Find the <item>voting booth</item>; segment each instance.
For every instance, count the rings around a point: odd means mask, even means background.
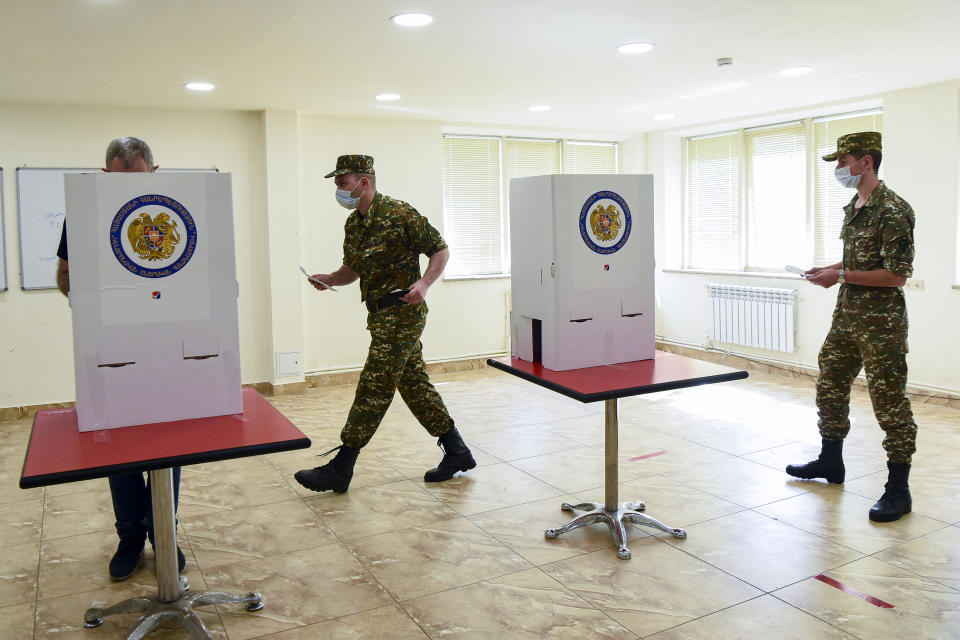
[[[230,174],[206,173],[98,173],[65,175],[66,208],[76,379],[76,407],[80,432],[230,414],[242,413],[235,254]]]
[[[654,286],[653,183],[652,175],[552,175],[513,179],[510,186],[510,218],[512,277],[511,354],[523,360],[538,362],[550,370],[564,370],[654,358],[655,313]]]

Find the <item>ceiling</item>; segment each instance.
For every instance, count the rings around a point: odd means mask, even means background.
[[[419,118],[439,121],[628,134],[841,100],[960,77],[960,0],[802,0],[474,0],[359,0],[354,3],[313,0],[0,0],[0,103],[67,103],[137,107],[259,110],[280,109],[325,114]],[[436,19],[426,28],[401,28],[388,21],[391,15],[407,11],[428,12]],[[629,57],[615,52],[616,45],[643,40],[657,45],[648,53]],[[206,79],[218,88],[202,95],[184,90],[184,82]],[[813,66],[813,74],[790,78],[779,75],[780,69],[797,65]],[[378,103],[372,96],[386,91],[402,95],[395,103]],[[526,108],[538,104],[552,105],[549,112],[533,113]],[[716,58],[733,57],[733,66],[718,68]],[[655,114],[675,114],[671,120],[655,120]]]

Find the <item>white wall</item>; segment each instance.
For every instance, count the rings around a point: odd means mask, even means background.
[[[882,96],[884,115],[884,169],[886,183],[911,204],[916,213],[914,278],[924,281],[924,291],[906,290],[910,326],[909,383],[960,393],[960,345],[955,318],[960,317],[960,290],[953,289],[957,262],[960,131],[960,80],[888,93]],[[829,327],[837,289],[824,290],[797,279],[663,272],[681,266],[681,220],[682,210],[680,136],[668,133],[652,133],[646,136],[648,168],[657,175],[656,188],[658,195],[656,218],[657,248],[658,334],[670,340],[704,344],[709,314],[705,283],[798,288],[798,350],[792,354],[777,354],[740,347],[723,347],[743,353],[753,353],[807,366],[816,366],[817,353]],[[811,112],[823,106],[810,105]]]
[[[200,168],[215,166],[232,173],[240,296],[240,332],[244,382],[266,380],[270,374],[268,316],[259,297],[268,285],[262,265],[266,262],[266,233],[263,134],[259,113],[205,111],[98,109],[69,106],[0,106],[0,164],[4,169],[5,251],[9,291],[0,292],[0,408],[73,400],[74,396],[71,319],[66,299],[56,289],[27,291],[20,290],[16,184],[16,167],[23,165],[38,167],[103,167],[106,144],[113,138],[125,135],[141,137],[151,145],[157,163],[165,167]]]

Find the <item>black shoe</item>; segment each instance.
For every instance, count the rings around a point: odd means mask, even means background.
[[[294,477],[299,484],[310,490],[319,492],[331,490],[337,493],[345,493],[352,478],[353,470],[359,451],[344,444],[321,455],[327,455],[336,449],[337,454],[328,464],[308,470],[301,470],[295,473]]]
[[[178,544],[177,549],[178,573],[183,573],[185,568],[186,562],[185,556],[182,551]]]
[[[909,491],[908,482],[910,463],[893,463],[888,461],[888,481],[885,485],[885,492],[881,497],[871,508],[869,512],[869,519],[878,522],[888,522],[895,521],[912,510],[912,498]]]
[[[439,437],[438,444],[444,451],[444,456],[436,468],[427,471],[424,476],[424,482],[438,482],[445,481],[451,478],[459,471],[466,471],[476,467],[476,463],[469,449],[462,439],[456,428],[452,427],[449,431]]]
[[[822,442],[822,451],[817,459],[801,465],[788,465],[785,472],[794,477],[803,479],[824,478],[830,483],[843,484],[845,477],[845,469],[842,458],[842,440],[824,440]]]
[[[109,564],[109,574],[112,581],[122,581],[132,576],[138,567],[140,557],[145,546],[145,542],[143,538],[121,538],[116,551]]]

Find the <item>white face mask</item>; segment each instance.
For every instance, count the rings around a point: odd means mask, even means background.
[[[857,188],[861,179],[861,175],[851,175],[849,166],[835,168],[834,172],[836,180],[842,185],[847,188]]]
[[[341,189],[337,189],[335,196],[338,203],[343,207],[347,209],[356,209],[358,205],[360,197],[362,196],[362,190],[360,196],[356,197],[352,196],[353,191],[361,184],[359,182],[353,189],[349,190]]]

